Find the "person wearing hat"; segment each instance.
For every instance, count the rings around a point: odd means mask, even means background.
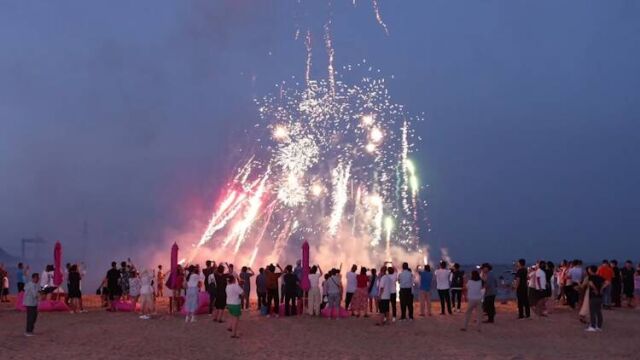
[[[485,263],[481,265],[482,276],[485,282],[485,291],[483,303],[484,312],[487,314],[488,318],[486,323],[494,323],[495,313],[496,315],[495,302],[496,294],[497,292],[498,282],[496,278],[492,272],[492,267],[489,263]]]

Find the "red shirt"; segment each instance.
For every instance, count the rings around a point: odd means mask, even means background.
[[[598,275],[602,277],[605,281],[607,281],[611,282],[614,276],[613,271],[611,267],[606,265],[602,265],[598,268],[597,275]]]
[[[367,287],[368,277],[366,274],[358,274],[356,280],[357,278],[357,287],[360,288],[365,288]]]

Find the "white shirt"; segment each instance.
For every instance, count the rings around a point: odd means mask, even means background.
[[[398,280],[398,274],[396,273],[392,273],[394,274],[389,274],[385,275],[388,276],[391,280],[390,292],[391,294],[395,294],[397,293],[397,289],[396,285]]]
[[[403,288],[412,288],[413,286],[413,277],[412,273],[408,270],[404,270],[398,275],[398,279],[401,290]]]
[[[187,288],[197,288],[200,277],[199,275],[194,273],[189,276],[189,280],[187,282]]]
[[[346,292],[351,293],[355,293],[357,286],[357,276],[355,272],[348,272],[346,275]]]
[[[435,275],[437,288],[439,290],[448,290],[450,287],[449,278],[450,280],[450,270],[444,269],[437,269],[434,274]]]
[[[583,275],[583,271],[581,267],[573,267],[568,270],[568,277],[573,284],[580,284],[582,280]]]
[[[316,274],[309,274],[308,277],[310,283],[310,287],[311,289],[315,289],[318,288],[319,284],[320,274],[318,273],[314,273]]]
[[[391,289],[392,288],[394,283],[392,278],[390,275],[386,274],[380,279],[379,284],[379,289],[381,289],[380,298],[383,300],[388,300],[390,299]]]
[[[153,288],[151,284],[152,280],[152,278],[148,273],[144,272],[143,272],[140,278],[140,282],[141,286],[140,289],[140,295],[148,295],[153,293]]]
[[[535,279],[536,277],[535,284],[535,288],[538,290],[545,290],[546,288],[546,274],[542,269],[538,269],[535,273]]]
[[[480,280],[468,280],[467,283],[467,298],[470,300],[480,300],[483,298],[482,293],[482,281]]]
[[[241,297],[243,294],[243,289],[237,283],[230,284],[226,286],[226,303],[229,305],[240,305],[241,303]]]

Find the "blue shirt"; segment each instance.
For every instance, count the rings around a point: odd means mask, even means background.
[[[16,276],[17,280],[16,282],[19,283],[25,283],[25,277],[24,270],[22,270],[18,269]]]
[[[423,291],[430,291],[433,277],[433,273],[429,271],[421,271],[419,272],[420,278],[420,290]]]

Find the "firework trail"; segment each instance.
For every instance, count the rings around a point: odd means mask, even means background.
[[[342,219],[343,212],[348,199],[347,188],[350,172],[351,165],[349,164],[340,164],[332,171],[332,183],[334,191],[332,195],[333,207],[328,228],[329,234],[335,236]]]
[[[311,32],[308,28],[305,39],[305,46],[307,54],[306,62],[305,77],[306,82],[307,86],[310,84],[310,75],[312,63],[312,43]]]
[[[388,37],[389,31],[387,26],[382,19],[381,13],[380,12],[379,5],[377,0],[372,0],[373,10],[374,8],[375,17],[378,23],[383,29],[385,33]]]
[[[336,86],[335,78],[334,61],[334,57],[335,53],[332,42],[330,28],[330,21],[324,25],[325,35],[325,43],[326,49],[328,56],[328,69],[327,67],[329,83],[332,95],[335,96],[336,92],[335,90]]]

